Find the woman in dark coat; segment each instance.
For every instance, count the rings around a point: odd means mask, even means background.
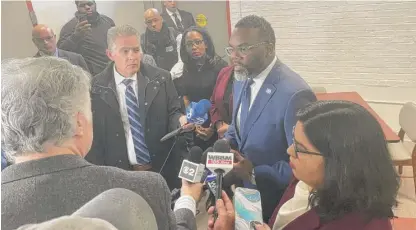
[[[180,46],[180,53],[182,61],[184,64],[182,76],[174,80],[175,85],[179,95],[183,97],[185,107],[189,106],[190,102],[198,102],[203,99],[210,100],[219,72],[228,64],[215,53],[215,49],[211,37],[206,30],[198,27],[189,27],[183,34]],[[210,126],[210,118],[202,125],[196,127],[194,142],[203,149],[205,149],[213,144],[217,137],[213,135],[214,131]]]

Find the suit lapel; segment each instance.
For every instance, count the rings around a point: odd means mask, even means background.
[[[243,128],[244,132],[241,134],[242,142],[242,146],[244,146],[246,140],[254,124],[262,113],[268,103],[275,93],[277,88],[276,87],[277,82],[279,77],[277,69],[275,65],[266,78],[257,95],[251,107],[246,121]]]
[[[247,81],[235,81],[234,84],[233,88],[235,105],[233,109],[233,120],[235,123],[236,132],[237,136],[238,139],[241,140],[241,136],[240,132],[241,126],[239,130],[238,125],[237,123],[236,125],[237,120],[238,112],[241,105],[241,101],[242,97],[243,89],[246,84]]]

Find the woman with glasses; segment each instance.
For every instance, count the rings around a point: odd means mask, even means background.
[[[183,33],[180,45],[180,54],[183,65],[183,71],[182,76],[174,80],[175,85],[179,95],[183,97],[184,103],[186,108],[191,102],[198,102],[202,99],[209,99],[211,98],[218,74],[218,72],[228,64],[216,54],[213,42],[207,31],[198,27],[190,27]],[[210,126],[210,119],[204,125],[196,127],[196,138],[194,139],[194,143],[204,149],[213,144],[215,140],[214,130]]]
[[[298,121],[293,130],[294,134],[293,143],[288,149],[289,156],[294,178],[284,194],[268,225],[254,222],[254,229],[293,230],[319,229],[324,230],[383,230],[392,229],[389,219],[393,217],[392,209],[396,204],[396,197],[399,186],[399,178],[394,168],[381,127],[374,117],[364,108],[357,104],[341,101],[318,101],[299,111],[297,115]],[[216,204],[219,216],[214,225],[212,216],[209,221],[209,229],[234,229],[234,212],[231,202],[227,196]],[[212,214],[213,208],[208,211]]]

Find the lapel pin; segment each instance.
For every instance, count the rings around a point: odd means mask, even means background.
[[[271,94],[271,89],[269,88],[267,88],[266,91],[267,94]]]

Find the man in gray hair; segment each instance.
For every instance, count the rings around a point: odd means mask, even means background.
[[[131,172],[111,167],[103,167],[92,165],[83,159],[91,148],[93,136],[93,129],[90,96],[90,75],[79,67],[71,65],[68,61],[54,57],[41,57],[16,60],[10,60],[1,64],[1,142],[6,154],[14,163],[1,172],[1,196],[2,214],[1,229],[15,229],[23,224],[37,223],[61,216],[72,214],[77,209],[102,192],[112,188],[125,188],[137,193],[146,200],[155,215],[158,229],[196,228],[195,217],[195,206],[185,204],[195,204],[201,195],[202,184],[189,184],[183,181],[182,196],[175,207],[175,214],[171,209],[170,203],[171,197],[167,184],[160,175],[152,172]]]
[[[180,154],[177,154],[180,149],[186,149],[183,142],[177,144],[172,153],[174,143],[173,139],[160,143],[161,138],[168,133],[187,123],[186,117],[181,111],[181,103],[171,78],[169,72],[147,64],[143,62],[142,58],[138,31],[128,24],[111,28],[108,32],[107,39],[108,47],[107,54],[111,62],[103,72],[95,76],[92,85],[92,104],[95,136],[94,134],[93,147],[85,158],[93,164],[112,166],[128,170],[161,172],[171,189],[179,187],[178,170],[180,166]]]

